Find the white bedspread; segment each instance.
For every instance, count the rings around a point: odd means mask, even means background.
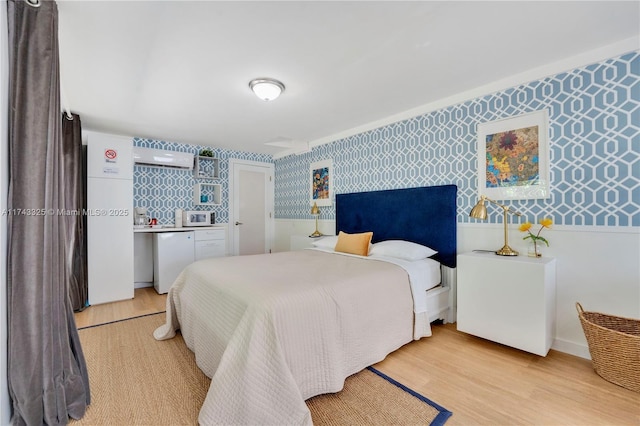
[[[427,301],[426,292],[441,283],[441,267],[440,263],[432,259],[428,258],[417,261],[409,261],[397,258],[372,255],[367,257],[350,254],[337,252],[315,247],[306,250],[316,250],[339,255],[356,257],[361,259],[382,261],[392,263],[401,267],[408,273],[413,297],[414,309],[414,339],[418,340],[423,337],[428,337],[432,335],[427,307]]]
[[[327,253],[315,250],[303,250],[276,254],[207,259],[194,263],[184,270],[170,289],[167,300],[167,323],[153,332],[157,340],[172,338],[179,328],[187,345],[195,354],[197,364],[212,381],[198,421],[203,425],[222,424],[311,424],[311,417],[304,401],[312,396],[341,390],[346,377],[383,359],[386,355],[412,340],[414,336],[414,302],[407,272],[396,265],[385,262]]]

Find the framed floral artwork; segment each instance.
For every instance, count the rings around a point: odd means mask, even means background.
[[[310,203],[312,206],[314,202],[319,206],[330,206],[332,203],[333,182],[332,167],[332,160],[325,160],[316,162],[310,164],[310,192],[311,196]]]
[[[477,128],[478,160],[478,193],[496,200],[521,199],[545,199],[550,197],[550,186],[548,132],[548,113],[546,109],[510,118],[479,124]]]

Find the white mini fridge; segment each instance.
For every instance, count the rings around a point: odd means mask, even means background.
[[[172,284],[185,267],[194,262],[194,231],[186,231],[184,232],[159,232],[154,234],[154,287],[158,294],[162,294],[167,293]]]

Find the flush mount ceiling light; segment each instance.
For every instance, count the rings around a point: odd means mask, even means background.
[[[249,82],[249,86],[254,93],[255,93],[257,97],[265,101],[275,100],[283,92],[285,88],[284,84],[277,80],[268,78],[258,78],[260,79],[255,79]]]

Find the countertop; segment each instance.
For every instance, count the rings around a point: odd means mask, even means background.
[[[153,227],[149,226],[142,228],[133,227],[133,233],[150,233],[173,232],[180,232],[200,230],[225,229],[228,224],[217,224],[210,226],[186,227],[181,227],[177,228],[170,225],[157,225]]]

